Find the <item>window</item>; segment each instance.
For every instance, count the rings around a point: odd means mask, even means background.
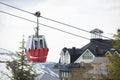
[[[63,65],[64,63],[64,54],[61,54],[61,59],[60,60]]]
[[[47,45],[45,39],[43,40],[44,42],[44,47],[47,48]]]
[[[66,78],[70,77],[70,72],[68,71],[63,71],[65,72],[61,72],[61,77],[65,77]]]
[[[93,57],[93,55],[88,51],[83,55],[83,59],[92,59]]]
[[[64,77],[64,72],[61,72],[61,77]]]
[[[40,40],[40,48],[43,48],[43,42],[44,41]]]
[[[38,41],[35,40],[35,49],[39,48],[38,47]]]
[[[60,62],[63,64],[69,64],[70,62],[70,56],[68,52],[64,53],[62,50],[60,57],[61,56]]]
[[[66,52],[64,57],[66,65],[67,64],[71,63],[70,62],[70,57],[68,52]]]

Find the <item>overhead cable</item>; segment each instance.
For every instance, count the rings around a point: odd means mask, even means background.
[[[71,25],[65,23],[55,20],[45,17],[41,16],[41,18],[42,18],[55,22],[69,27],[74,28],[78,30],[80,30],[85,32],[90,33],[90,31],[85,30]],[[102,35],[102,37],[110,39],[112,38],[107,37]]]
[[[76,34],[62,30],[62,29],[55,28],[51,26],[44,24],[40,23],[38,24],[49,28],[50,28],[63,32],[68,34],[82,38],[87,39],[85,40],[90,40],[90,39]],[[29,21],[30,22],[37,23],[37,22],[29,19],[18,16],[7,12],[1,11],[0,12],[3,13],[4,13],[18,18]]]
[[[1,4],[2,4],[15,9],[25,12],[31,14],[35,14],[28,11],[15,7],[5,3],[1,2],[0,3]]]
[[[91,32],[86,30],[70,25],[65,23],[55,20],[42,16],[40,16],[41,18],[55,22],[69,27],[79,30],[89,33]],[[5,3],[1,2],[0,3],[1,4],[2,4],[15,9],[28,13],[33,15],[35,14],[28,11],[15,7]],[[102,37],[109,39],[113,40],[111,38],[107,37],[102,35]]]
[[[90,40],[90,39],[76,34],[69,32],[56,28],[53,27],[45,24],[40,23],[38,24],[49,28],[63,32],[74,36],[88,40]],[[0,12],[14,17],[15,17],[28,21],[33,23],[37,23],[38,22],[28,19],[27,19],[23,17],[18,16],[7,12],[1,11]],[[102,43],[97,41],[94,41],[94,42],[108,46],[110,45],[108,44]]]

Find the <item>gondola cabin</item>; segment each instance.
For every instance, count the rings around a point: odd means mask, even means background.
[[[48,50],[46,42],[45,37],[44,35],[40,35],[36,36],[32,35],[28,37],[28,39],[26,49],[27,60],[30,62],[46,62],[47,57],[48,53]]]

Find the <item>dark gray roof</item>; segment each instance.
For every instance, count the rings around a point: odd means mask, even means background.
[[[95,28],[97,29],[95,29],[89,32],[92,33],[103,33],[103,31],[99,29]]]
[[[112,46],[112,41],[110,40],[96,39],[91,39],[90,42],[91,43],[89,43],[80,49],[82,50],[81,54],[82,53],[87,49],[89,49],[96,57],[100,57],[105,55],[105,53],[111,49],[113,45]]]
[[[78,59],[83,53],[84,52],[88,49],[97,57],[105,56],[105,53],[111,49],[112,47],[112,41],[110,40],[96,39],[91,39],[90,42],[91,43],[89,43],[80,49],[81,48],[74,48],[76,47],[70,48],[65,48],[67,47],[63,48],[63,52],[65,53],[67,51],[70,53],[71,63],[73,63],[77,60],[75,59]]]
[[[70,48],[65,48],[67,47],[63,48],[64,54],[67,50],[70,54],[71,63],[73,63],[78,57],[79,59],[80,54],[79,54],[81,51],[81,49],[73,47],[72,49]]]

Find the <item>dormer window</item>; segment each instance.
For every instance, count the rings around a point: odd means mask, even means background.
[[[83,59],[93,59],[93,55],[90,53],[88,52],[90,51],[85,51],[87,52],[83,55]]]

